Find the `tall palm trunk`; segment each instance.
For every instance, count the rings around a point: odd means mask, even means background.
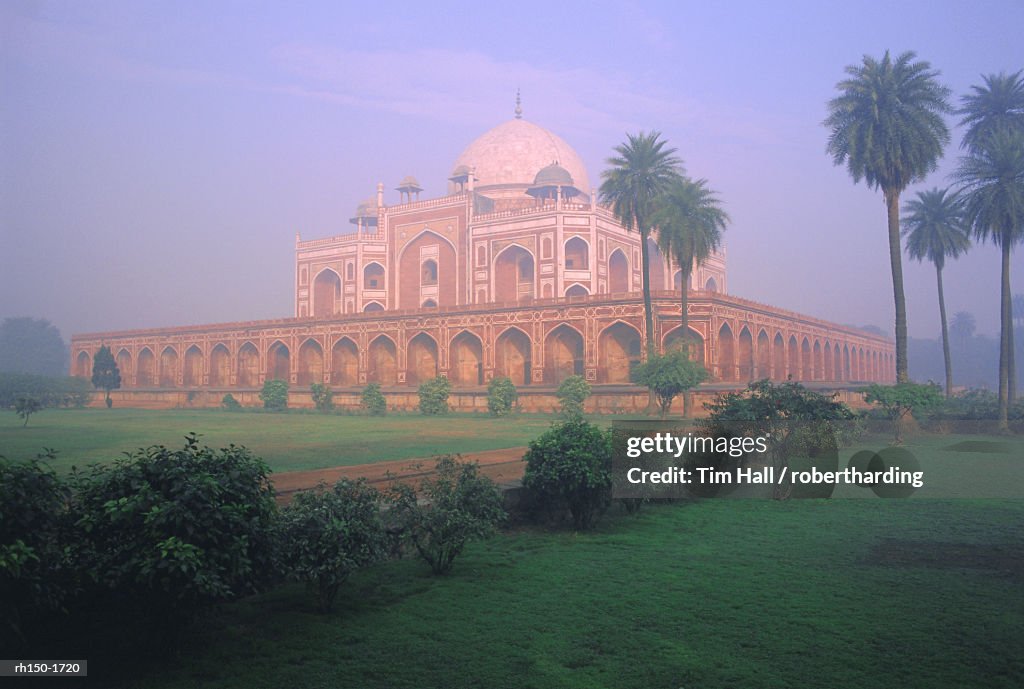
[[[687,268],[680,267],[682,276],[681,285],[681,294],[680,298],[681,306],[681,323],[682,343],[688,358],[692,358],[691,340],[689,332],[688,321],[688,291],[692,266],[692,260]],[[683,406],[682,417],[686,418],[692,406],[692,394],[689,389],[683,392]]]
[[[1010,329],[1012,328],[1010,286],[1010,244],[1003,236],[1002,247],[1001,292],[1001,324],[999,370],[998,417],[998,426],[1000,430],[1008,430],[1009,374],[1009,357]]]
[[[946,381],[945,392],[947,398],[952,397],[952,366],[945,304],[944,299],[944,293],[942,277],[942,268],[936,264],[938,296],[940,313],[941,331],[945,368],[945,377]]]
[[[688,326],[688,287],[691,276],[691,269],[681,269],[681,275],[682,281],[680,302],[681,300],[681,324],[683,341],[685,346],[689,347],[689,342],[690,338]]]
[[[1008,363],[1008,373],[1007,377],[1008,391],[1007,398],[1008,408],[1013,406],[1016,400],[1016,389],[1017,377],[1015,363],[1016,359],[1015,338],[1014,323],[1012,311],[1012,296],[1009,308],[1010,312],[1008,316],[1008,345],[1007,349]],[[1010,280],[1007,276],[1007,292],[1011,293]]]
[[[647,240],[650,232],[644,224],[644,220],[638,212],[636,218],[641,241],[642,286],[645,316],[645,346],[646,356],[649,361],[656,354],[655,337],[649,279],[649,263],[648,244]],[[651,415],[657,405],[654,390],[650,389],[646,413]]]
[[[649,258],[647,240],[649,232],[641,227],[640,235],[641,239],[642,288],[643,294],[646,332],[645,337],[645,348],[649,357],[656,353],[656,340],[654,328],[649,278]]]
[[[906,306],[902,270],[899,215],[899,190],[886,190],[884,194],[887,208],[890,258],[895,308],[896,371],[896,383],[903,383],[909,382],[907,349],[907,329]]]

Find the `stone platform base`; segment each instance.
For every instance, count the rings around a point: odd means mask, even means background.
[[[155,409],[186,408],[220,408],[224,394],[230,393],[244,407],[262,407],[258,388],[204,388],[191,390],[150,388],[112,391],[111,396],[115,407]],[[595,385],[586,405],[587,412],[607,414],[644,412],[648,403],[648,391],[644,388],[626,385]],[[527,413],[548,413],[557,411],[559,407],[554,386],[531,386],[519,389],[519,409]],[[488,413],[486,387],[453,389],[449,400],[453,411]],[[419,400],[416,390],[406,387],[382,388],[390,411],[414,411],[418,409]],[[860,386],[846,384],[830,386],[826,383],[814,383],[807,387],[825,393],[836,393],[839,400],[856,409],[866,408]],[[711,402],[723,392],[742,391],[743,387],[718,384],[699,388],[694,393],[693,413],[698,416],[704,413],[704,403]],[[338,410],[361,411],[361,388],[335,388],[333,402]],[[289,408],[312,409],[314,405],[309,390],[290,390]],[[105,406],[102,392],[93,395],[89,406],[100,407]],[[677,398],[672,411],[677,414],[682,411],[682,400]]]

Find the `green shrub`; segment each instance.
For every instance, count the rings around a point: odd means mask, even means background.
[[[34,374],[12,373],[0,373],[0,408],[14,408],[19,397],[32,397],[38,400],[44,408],[65,407],[84,407],[89,401],[92,394],[92,387],[90,381],[75,377],[52,377]]]
[[[42,616],[59,610],[74,590],[74,582],[65,553],[62,535],[68,496],[68,486],[47,466],[39,460],[54,459],[50,452],[28,462],[16,462],[0,457],[0,601],[0,646],[8,649],[24,642],[31,632],[26,628]]]
[[[509,378],[505,377],[493,378],[488,386],[488,398],[487,400],[489,412],[494,416],[506,416],[514,410],[518,397],[518,393],[514,384]]]
[[[23,427],[27,427],[30,416],[40,411],[43,407],[39,400],[34,397],[21,397],[16,401],[14,410],[20,419],[21,417],[24,421]]]
[[[757,454],[758,462],[767,459],[775,469],[775,476],[781,476],[783,467],[789,467],[792,460],[813,465],[821,471],[836,471],[838,467],[838,449],[840,441],[854,438],[864,427],[857,428],[856,416],[848,406],[835,400],[835,395],[816,394],[795,381],[777,385],[766,379],[753,382],[743,392],[723,394],[714,402],[704,405],[710,414],[697,423],[701,435],[719,438],[764,438],[766,451]],[[835,485],[822,483],[795,491],[793,484],[788,482],[782,486],[774,485],[772,490],[774,498],[783,499],[791,497],[830,497]],[[720,470],[732,469],[748,460],[745,456],[734,457],[728,453],[712,453],[701,456],[694,456],[691,461]],[[793,470],[805,470],[811,466],[796,466]],[[711,486],[712,495],[719,490],[719,486]]]
[[[994,421],[998,420],[998,396],[994,391],[982,389],[968,389],[953,396],[942,400],[938,404],[929,407],[926,413],[930,419],[942,421],[949,420]],[[1024,399],[1018,399],[1009,409],[1008,418],[1012,420],[1024,420]]]
[[[273,411],[282,411],[288,408],[288,390],[289,386],[287,382],[283,380],[267,380],[264,384],[259,396],[263,402],[265,409]]]
[[[864,393],[864,400],[881,408],[893,423],[895,445],[902,445],[903,425],[908,416],[914,412],[924,414],[942,404],[943,400],[940,386],[933,384],[900,383],[890,386],[875,384],[868,386]]]
[[[387,411],[387,406],[386,399],[381,391],[381,386],[377,383],[371,383],[366,386],[361,395],[361,403],[364,409],[373,415],[384,415]]]
[[[611,500],[611,437],[609,433],[577,417],[553,427],[531,443],[525,456],[526,466],[523,483],[535,505],[550,514],[565,505],[570,511],[576,529],[589,529],[596,517],[606,509]]]
[[[71,511],[76,521],[75,557],[82,572],[92,582],[93,599],[105,596],[127,616],[150,620],[142,629],[173,633],[201,609],[213,603],[256,592],[274,577],[273,532],[276,508],[267,465],[244,448],[232,445],[221,451],[199,446],[197,436],[190,434],[183,449],[173,451],[161,446],[137,451],[112,464],[94,465],[86,475],[76,475]]]
[[[684,349],[677,349],[661,355],[655,354],[649,356],[647,361],[634,367],[631,373],[633,381],[650,389],[655,395],[658,401],[662,417],[667,415],[676,396],[698,385],[707,378],[707,372],[702,365],[690,359],[688,352]]]
[[[556,395],[560,402],[562,416],[567,419],[582,417],[584,412],[584,404],[586,399],[591,393],[591,387],[581,375],[573,375],[564,379],[557,390]]]
[[[390,517],[399,531],[437,575],[450,571],[454,560],[471,540],[487,538],[494,534],[498,526],[507,516],[502,506],[502,499],[493,481],[479,474],[476,463],[464,463],[450,455],[439,458],[433,476],[423,480],[418,493],[412,486],[398,484],[392,488]]]
[[[289,578],[303,582],[315,593],[321,610],[330,611],[340,587],[356,569],[383,558],[387,551],[388,537],[380,518],[380,493],[361,479],[357,481],[341,480],[329,491],[322,484],[318,489],[298,492],[289,506],[283,510],[281,522],[282,547],[281,554]]]
[[[222,408],[229,411],[237,411],[242,409],[242,405],[238,401],[231,393],[228,393],[223,396],[221,403]]]
[[[311,394],[315,407],[319,411],[328,412],[334,409],[333,397],[333,392],[326,385],[319,383],[313,383],[311,386]]]
[[[448,401],[451,389],[450,381],[444,376],[438,376],[432,379],[420,383],[418,390],[420,413],[427,415],[438,415],[447,414],[450,410]]]

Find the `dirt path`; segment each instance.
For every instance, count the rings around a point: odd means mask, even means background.
[[[294,492],[315,487],[321,481],[330,486],[342,478],[365,478],[382,489],[394,481],[414,481],[432,473],[436,461],[432,458],[420,459],[410,459],[305,471],[285,472],[272,476],[279,503],[287,503]],[[522,478],[525,465],[522,458],[528,448],[516,447],[473,453],[462,454],[462,461],[476,461],[480,466],[480,472],[500,485]]]

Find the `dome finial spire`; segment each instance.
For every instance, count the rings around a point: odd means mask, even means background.
[[[516,98],[515,119],[522,119],[522,111],[521,104],[520,91],[517,87]]]

